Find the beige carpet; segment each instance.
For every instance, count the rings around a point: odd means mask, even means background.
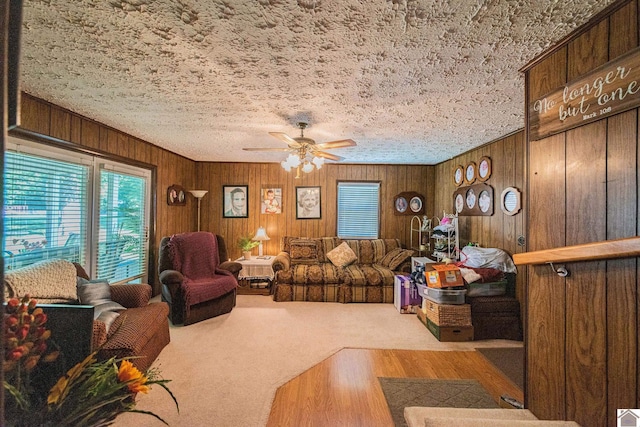
[[[180,403],[181,412],[177,413],[169,396],[159,387],[154,387],[148,395],[141,395],[138,400],[138,409],[153,411],[174,426],[258,427],[266,424],[275,392],[278,387],[342,348],[382,348],[426,350],[470,350],[477,347],[519,346],[517,342],[493,340],[462,343],[439,343],[414,315],[399,314],[392,304],[353,304],[286,302],[277,303],[267,296],[240,295],[236,306],[231,313],[185,327],[171,327],[171,342],[162,352],[153,366],[160,368],[164,377],[172,380],[169,386]],[[149,416],[138,414],[123,414],[117,419],[116,426],[162,426],[160,422]]]

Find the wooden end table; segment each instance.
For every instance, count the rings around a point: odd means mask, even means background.
[[[273,268],[273,263],[275,260],[275,255],[265,255],[263,256],[252,256],[250,260],[245,260],[244,258],[240,258],[234,261],[241,263],[243,267],[238,276],[239,282],[238,294],[247,294],[270,295],[273,289],[272,285],[275,275]]]

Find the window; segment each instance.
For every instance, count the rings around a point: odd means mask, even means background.
[[[338,237],[348,239],[373,239],[378,238],[379,228],[379,220],[380,216],[379,211],[379,198],[380,184],[369,182],[338,182],[337,232]]]
[[[96,157],[75,153],[12,138],[5,153],[4,198],[4,235],[3,248],[7,270],[18,268],[46,259],[61,258],[82,264],[90,276],[114,283],[143,281],[147,279],[148,219],[150,192],[150,171],[112,162]]]

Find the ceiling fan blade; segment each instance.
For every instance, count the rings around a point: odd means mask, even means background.
[[[316,151],[314,150],[313,154],[318,157],[322,157],[330,160],[339,161],[344,159],[344,157],[338,156],[333,154],[320,151]]]
[[[343,140],[340,140],[334,141],[318,144],[315,146],[321,149],[343,148],[341,147],[357,146],[356,142],[351,139],[347,139]]]
[[[281,132],[269,132],[270,135],[288,144],[290,147],[295,148],[299,148],[300,144],[294,139],[290,137],[286,134]]]
[[[283,152],[290,151],[290,148],[243,148],[243,150],[248,151],[272,151]]]

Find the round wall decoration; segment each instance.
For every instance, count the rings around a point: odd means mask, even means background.
[[[480,194],[478,198],[478,206],[480,210],[484,213],[489,211],[489,209],[491,202],[491,197],[488,191],[484,190]]]
[[[478,166],[477,177],[479,181],[483,182],[490,178],[492,170],[491,167],[491,160],[488,156],[484,156],[479,160]]]
[[[476,203],[476,195],[473,189],[469,189],[466,194],[466,204],[469,209],[473,209]]]
[[[396,211],[400,213],[404,213],[407,210],[408,204],[405,198],[403,197],[398,197],[395,202],[395,207]]]
[[[409,205],[410,208],[413,213],[417,213],[421,211],[422,209],[423,204],[421,198],[417,196],[415,196],[410,200]]]
[[[506,215],[515,215],[520,211],[521,207],[521,193],[517,188],[513,187],[508,187],[502,192],[501,197],[501,207],[503,211]]]
[[[463,183],[464,179],[464,169],[462,165],[458,165],[454,171],[454,182],[456,186],[460,186]]]
[[[472,184],[476,179],[476,174],[477,174],[475,162],[471,162],[466,166],[465,171],[464,180],[467,185]]]
[[[456,213],[461,213],[464,208],[464,198],[462,194],[457,194],[455,198],[455,209]]]

